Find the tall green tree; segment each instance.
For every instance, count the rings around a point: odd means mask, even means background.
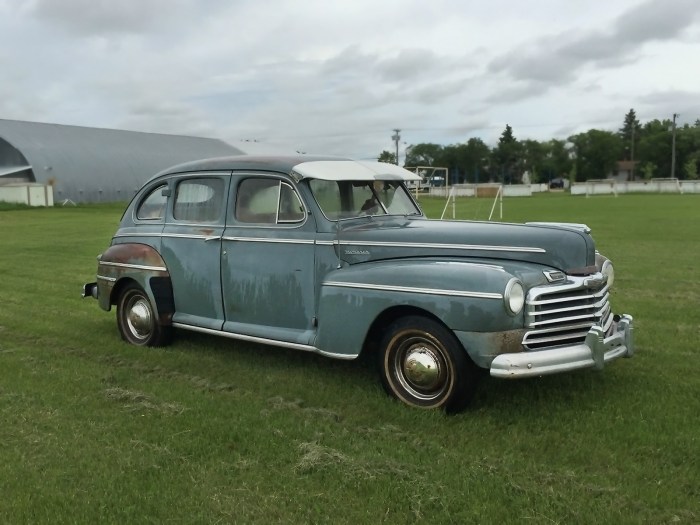
[[[499,141],[492,153],[492,158],[500,173],[500,178],[501,182],[506,183],[512,182],[514,178],[519,177],[520,173],[519,165],[521,160],[521,153],[522,149],[521,145],[515,137],[511,126],[507,124],[499,139]]]
[[[608,177],[616,167],[616,163],[620,158],[623,147],[622,140],[619,135],[612,132],[593,129],[573,136],[568,139],[574,144],[576,180],[581,181],[592,179],[603,179]]]
[[[618,133],[623,143],[623,156],[621,160],[636,160],[635,152],[638,152],[638,148],[640,137],[641,126],[634,109],[630,109],[624,118],[623,126],[619,129]]]

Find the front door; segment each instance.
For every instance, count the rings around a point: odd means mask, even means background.
[[[181,177],[174,182],[172,203],[162,235],[162,255],[171,276],[175,307],[174,322],[212,329],[221,330],[224,319],[224,312],[220,281],[221,239],[224,229],[230,177],[227,173],[207,173]]]
[[[315,328],[314,241],[316,224],[308,212],[290,180],[275,176],[239,175],[232,178],[233,187],[229,216],[222,240],[222,284],[225,315],[224,331],[265,339],[308,345],[313,339]]]

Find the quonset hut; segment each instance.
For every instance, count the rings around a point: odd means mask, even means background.
[[[75,202],[128,201],[145,181],[158,172],[175,164],[205,158],[242,154],[242,151],[218,139],[150,133],[0,119],[0,184],[23,183],[30,185],[36,183],[53,187],[53,200],[58,203],[68,200]]]

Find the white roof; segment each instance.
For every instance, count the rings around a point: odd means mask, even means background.
[[[0,177],[16,173],[21,172],[28,169],[32,169],[30,165],[25,166],[8,166],[0,167]]]
[[[376,180],[399,180],[403,181],[414,180],[421,180],[420,176],[408,170],[393,164],[378,162],[343,160],[331,161],[316,161],[304,162],[294,166],[293,171],[303,178],[309,178],[336,181],[345,180],[371,181]]]

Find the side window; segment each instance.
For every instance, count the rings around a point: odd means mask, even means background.
[[[173,217],[177,220],[192,222],[214,222],[219,219],[223,207],[224,189],[224,180],[216,178],[199,178],[184,180],[178,183],[173,210]]]
[[[167,185],[161,185],[152,190],[145,199],[143,199],[137,210],[136,217],[141,220],[163,220],[167,201],[167,197],[162,194]]]
[[[235,214],[236,220],[246,223],[261,224],[295,223],[303,221],[305,216],[304,209],[299,197],[291,185],[276,179],[250,178],[242,181],[239,186],[237,194]]]
[[[289,184],[282,182],[280,189],[280,198],[278,218],[278,223],[291,223],[303,221],[305,216],[304,208],[298,195]]]

